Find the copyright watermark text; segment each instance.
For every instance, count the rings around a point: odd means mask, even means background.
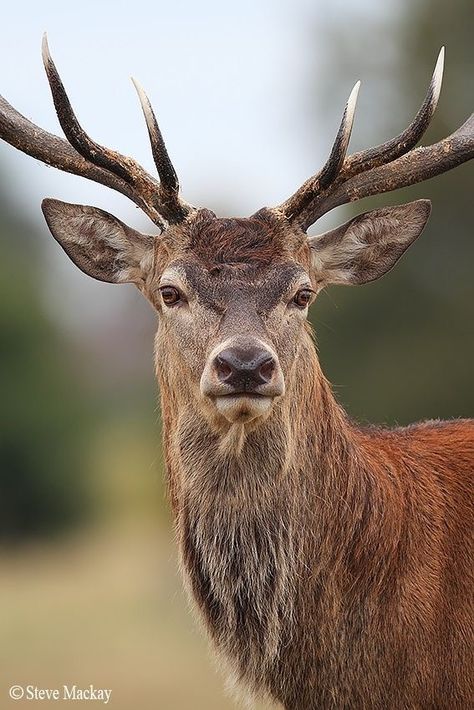
[[[96,688],[93,684],[83,687],[76,685],[64,685],[54,688],[44,688],[34,685],[21,685],[15,684],[10,687],[8,692],[9,696],[12,700],[50,701],[90,701],[101,702],[106,706],[111,698],[112,689]]]

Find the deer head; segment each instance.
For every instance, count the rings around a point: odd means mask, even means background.
[[[294,373],[305,364],[311,344],[306,320],[308,308],[320,290],[329,284],[364,284],[380,277],[392,267],[423,230],[430,214],[430,202],[426,200],[370,211],[325,234],[308,237],[305,231],[321,216],[336,206],[426,180],[474,157],[474,114],[454,134],[431,146],[414,148],[428,127],[440,94],[444,52],[440,53],[426,97],[411,124],[400,135],[379,146],[347,156],[359,83],[349,97],[332,150],[324,167],[280,206],[262,209],[248,219],[223,219],[206,209],[197,209],[180,198],[178,181],[148,98],[135,81],[148,129],[159,183],[132,159],[96,144],[78,124],[44,37],[43,58],[58,118],[68,143],[33,125],[0,97],[0,136],[17,148],[46,163],[109,186],[133,200],[161,230],[159,236],[142,235],[103,210],[46,199],[41,207],[53,236],[80,269],[96,279],[116,283],[134,282],[160,314],[156,348],[159,377],[176,396],[193,401],[212,426],[223,431],[237,423],[253,426],[265,420],[295,381]]]

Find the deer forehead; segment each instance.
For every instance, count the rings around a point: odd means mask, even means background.
[[[204,209],[197,210],[186,222],[171,226],[163,236],[164,248],[169,257],[176,258],[187,254],[209,266],[224,264],[249,264],[264,265],[298,258],[299,252],[304,258],[306,239],[306,235],[300,230],[291,227],[287,220],[282,218],[273,211],[264,208],[252,216],[243,218],[218,218],[210,210]]]
[[[221,313],[231,310],[256,310],[263,315],[270,312],[284,299],[291,296],[295,290],[304,286],[310,286],[310,278],[303,267],[293,262],[266,265],[251,263],[234,263],[206,264],[193,260],[180,259],[167,266],[159,278],[158,286],[173,285],[182,290],[190,301],[197,301],[206,308]]]

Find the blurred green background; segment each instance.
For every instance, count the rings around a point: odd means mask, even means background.
[[[0,431],[0,708],[27,704],[8,700],[7,689],[13,682],[55,688],[70,683],[112,688],[111,708],[213,709],[233,707],[182,592],[163,478],[159,415],[152,363],[153,313],[132,287],[89,287],[92,299],[76,288],[71,270],[59,275],[56,260],[67,259],[51,244],[37,204],[27,211],[21,161],[11,148],[0,152],[0,293],[2,425]],[[372,207],[429,196],[435,207],[426,232],[393,271],[378,283],[358,288],[333,288],[321,296],[311,312],[323,368],[348,412],[358,421],[404,424],[417,419],[472,415],[473,303],[473,170],[469,164],[423,185],[370,200],[325,219],[319,230]],[[437,114],[424,142],[433,142],[456,129],[473,110],[472,3],[467,0],[402,0],[381,6],[374,1],[348,5],[341,2],[263,3],[262,23],[283,55],[285,31],[291,32],[307,70],[295,80],[299,99],[290,124],[278,125],[281,144],[249,147],[246,162],[265,158],[265,150],[278,154],[284,142],[315,172],[333,138],[348,91],[358,77],[363,80],[352,150],[380,142],[404,128],[422,100],[440,45],[447,44],[445,83]],[[199,203],[216,208],[212,184],[217,183],[220,215],[235,212],[234,203],[220,192],[227,175],[215,173],[201,189]],[[256,65],[266,59],[259,55],[258,33],[243,34],[240,45],[230,44],[229,53],[251,52]],[[201,42],[227,31],[226,11],[221,8],[216,24],[199,24]],[[145,22],[160,20],[160,3],[137,3]],[[120,2],[116,21],[126,32],[127,16]],[[283,92],[276,71],[268,79],[273,92]],[[187,32],[193,33],[192,18],[186,19],[186,3],[180,3]],[[246,174],[235,175],[229,162],[229,181],[245,182]],[[309,175],[291,175],[292,190]],[[239,19],[243,23],[250,9],[243,2]],[[206,118],[207,104],[205,98],[196,108]],[[23,35],[13,16],[10,31]],[[239,77],[243,94],[248,79],[243,71]],[[288,13],[292,13],[291,29],[284,28]],[[214,4],[209,0],[203,7],[211,15]],[[219,110],[219,86],[212,110]],[[301,131],[297,116],[310,127]],[[314,133],[320,142],[318,164]],[[3,65],[2,76],[15,69]]]

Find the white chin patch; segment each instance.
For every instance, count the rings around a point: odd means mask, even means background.
[[[239,422],[243,423],[248,422],[267,413],[272,405],[273,399],[268,397],[253,395],[238,395],[234,396],[229,395],[225,396],[219,396],[215,398],[215,402],[218,412],[232,423]]]

